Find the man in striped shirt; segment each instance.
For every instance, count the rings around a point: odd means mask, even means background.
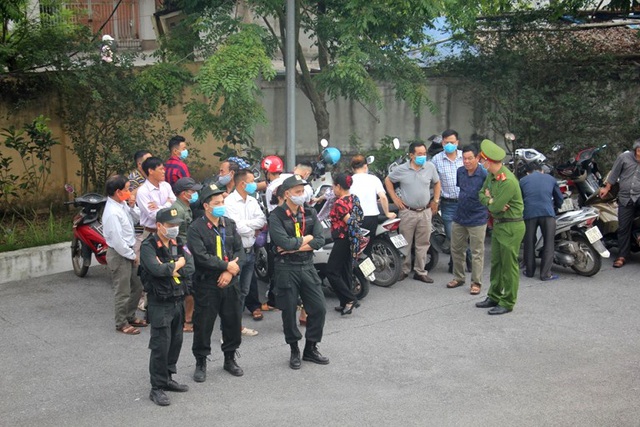
[[[442,145],[444,150],[434,156],[431,161],[433,162],[439,175],[442,188],[440,208],[447,238],[451,241],[451,233],[453,218],[457,209],[460,189],[456,186],[457,174],[457,170],[463,166],[463,160],[462,151],[458,149],[458,133],[452,129],[447,129],[442,134]],[[452,273],[452,261],[450,258],[449,265],[449,272]]]

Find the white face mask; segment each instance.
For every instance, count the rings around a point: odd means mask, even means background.
[[[299,196],[291,195],[290,198],[291,202],[299,206],[303,206],[306,201],[306,197],[304,194]]]
[[[165,227],[165,237],[169,239],[175,239],[179,234],[179,226],[174,226],[176,227]]]

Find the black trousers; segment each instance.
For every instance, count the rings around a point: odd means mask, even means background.
[[[153,295],[149,294],[147,312],[150,323],[150,336],[149,347],[151,351],[149,365],[151,387],[162,389],[166,387],[171,375],[177,372],[176,366],[182,346],[183,340],[184,305],[182,299],[170,302],[160,302]]]
[[[626,206],[619,204],[618,209],[618,221],[619,221],[617,234],[618,236],[618,257],[622,257],[627,258],[630,254],[631,241],[632,235],[633,221],[640,207],[640,198],[638,198],[635,203],[631,199]]]
[[[525,276],[532,277],[535,275],[536,267],[536,255],[535,253],[536,233],[539,226],[541,230],[543,239],[543,248],[541,252],[540,276],[541,280],[551,275],[550,271],[553,262],[556,221],[554,217],[537,217],[525,220],[524,251]]]
[[[340,305],[344,307],[348,303],[356,301],[356,297],[352,290],[352,258],[349,240],[344,239],[335,239],[327,264],[327,270],[326,275],[333,290],[340,302]]]
[[[223,343],[221,347],[222,352],[234,351],[239,348],[241,341],[241,319],[242,311],[240,301],[240,292],[237,281],[235,279],[232,285],[220,289],[214,283],[202,284],[194,284],[194,295],[193,336],[192,352],[196,359],[206,357],[211,354],[211,338],[216,318],[219,314],[221,319]]]
[[[298,300],[302,299],[307,316],[307,323],[305,337],[307,341],[316,343],[321,341],[322,337],[326,314],[325,298],[321,286],[321,281],[312,263],[301,265],[289,265],[279,262],[275,262],[274,281],[274,290],[276,305],[281,311],[285,340],[287,344],[297,343],[302,337],[297,325],[297,320],[296,316]]]
[[[369,241],[366,248],[365,248],[364,252],[367,256],[371,256],[372,244],[375,235],[378,224],[378,216],[365,216],[362,221],[361,228],[365,229],[371,232],[366,236],[369,237]]]

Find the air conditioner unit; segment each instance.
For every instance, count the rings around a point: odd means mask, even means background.
[[[173,28],[177,26],[185,17],[184,13],[180,10],[161,14],[158,13],[154,14],[154,28],[157,38],[160,38],[162,36],[169,36]]]

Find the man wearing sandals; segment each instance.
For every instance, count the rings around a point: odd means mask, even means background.
[[[640,209],[640,139],[636,139],[633,144],[632,151],[626,151],[618,156],[605,183],[604,187],[600,189],[599,195],[602,199],[608,194],[613,184],[619,182],[618,203],[618,217],[619,223],[617,235],[618,239],[618,256],[614,262],[613,267],[619,268],[624,266],[630,253],[632,233],[632,229],[635,217]]]
[[[184,313],[183,301],[188,289],[188,279],[194,272],[193,260],[184,245],[184,241],[179,236],[179,226],[184,222],[176,209],[162,208],[156,214],[156,232],[151,234],[141,245],[141,266],[140,273],[143,284],[148,296],[148,314],[151,325],[151,331],[149,344],[150,354],[149,370],[151,386],[150,399],[159,406],[166,406],[170,404],[170,400],[165,391],[185,392],[189,389],[187,385],[179,384],[170,377],[177,372],[176,366],[182,346]]]
[[[502,161],[506,155],[505,150],[486,138],[481,144],[481,156],[488,174],[478,195],[480,202],[488,208],[494,219],[491,243],[491,261],[490,284],[487,297],[484,301],[476,303],[477,308],[490,308],[488,315],[502,315],[512,311],[517,299],[520,275],[518,258],[519,250],[525,231],[523,216],[524,205],[520,187],[517,179],[514,174],[503,165]]]
[[[106,257],[114,288],[115,298],[115,322],[116,330],[128,335],[136,335],[141,332],[136,327],[147,327],[146,321],[134,317],[142,291],[142,285],[137,274],[137,269],[139,261],[134,249],[136,241],[134,227],[135,222],[139,219],[139,211],[129,189],[130,183],[124,176],[116,175],[107,179],[106,184],[107,201],[102,215],[103,231],[106,242],[109,247]]]
[[[472,259],[470,294],[475,295],[480,294],[484,260],[484,247],[488,214],[487,208],[480,203],[478,193],[482,187],[487,174],[486,170],[479,165],[479,150],[474,144],[463,148],[462,152],[463,166],[457,169],[456,184],[459,189],[459,193],[457,207],[453,217],[452,229],[451,252],[453,263],[453,270],[454,278],[447,284],[447,288],[455,288],[465,284],[465,271],[466,251],[468,242],[471,249]]]

